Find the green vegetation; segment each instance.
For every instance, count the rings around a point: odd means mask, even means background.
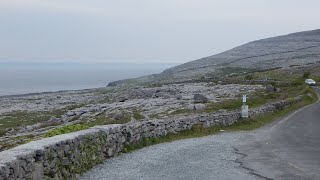
[[[287,108],[279,110],[275,112],[265,114],[265,115],[247,119],[240,120],[240,121],[230,126],[224,126],[218,125],[205,128],[201,125],[196,125],[191,128],[192,129],[181,131],[175,134],[171,134],[157,138],[143,138],[141,142],[131,145],[126,145],[122,152],[127,153],[144,147],[166,142],[171,142],[177,140],[192,138],[196,138],[211,135],[218,133],[222,130],[227,131],[246,131],[255,129],[259,128],[280,118],[291,112],[292,112],[302,107],[313,103],[317,100],[316,95],[314,91],[312,91],[312,96],[304,95],[302,97],[302,102],[297,103]]]
[[[152,114],[148,115],[150,119],[151,117],[153,119],[154,118],[158,119],[160,116],[159,115],[161,114],[157,113],[159,114]]]
[[[7,129],[26,126],[48,121],[53,116],[58,118],[60,117],[68,111],[83,106],[83,104],[76,105],[75,103],[75,105],[71,105],[61,109],[59,109],[52,111],[41,111],[37,112],[19,111],[15,111],[10,113],[6,113],[2,115],[0,115],[0,137],[5,135],[7,131]],[[55,125],[59,125],[60,124],[45,123],[44,125],[39,128],[42,128]]]
[[[98,94],[108,94],[113,92],[113,90],[109,88],[99,88],[98,90],[97,88],[95,92]]]
[[[43,136],[46,137],[50,137],[63,134],[69,133],[82,130],[90,128],[89,127],[89,126],[77,124],[72,124],[74,125],[69,125],[58,128],[55,129],[48,132]]]
[[[318,76],[312,75],[311,77],[315,82],[316,80],[316,82],[319,86],[320,82],[320,76]]]
[[[310,78],[311,72],[307,71],[308,72],[304,72],[303,77],[305,79],[306,79]]]
[[[291,74],[284,71],[280,69],[276,69],[272,70],[259,72],[255,72],[251,74],[253,78],[259,80],[264,79],[270,79],[280,81],[291,81],[299,77],[299,74]],[[241,75],[243,76],[238,76],[239,79],[245,79],[245,75]]]
[[[136,111],[133,112],[133,117],[137,120],[141,120],[145,118],[145,116],[143,116],[140,112]]]
[[[245,80],[250,80],[254,79],[253,75],[251,74],[249,74],[245,76]]]
[[[124,124],[130,121],[131,119],[131,118],[128,114],[124,114],[126,115],[121,119],[119,120],[115,120],[111,118],[104,115],[100,115],[95,118],[94,120],[90,120],[88,121],[85,120],[79,123],[82,125],[86,125],[85,126],[91,127],[99,125],[117,124]]]
[[[302,78],[296,78],[298,79],[294,79],[291,83],[291,86],[298,87],[296,86],[300,86],[304,84],[304,82]]]
[[[65,134],[82,130],[87,129],[91,127],[99,125],[118,124],[123,124],[128,122],[132,119],[131,118],[129,115],[125,115],[122,119],[118,120],[115,120],[110,118],[103,115],[101,115],[96,118],[96,119],[88,121],[85,120],[79,123],[65,126],[58,128],[52,130],[45,134],[44,137],[50,137],[58,135]]]
[[[251,72],[254,70],[252,69],[241,68],[231,67],[223,67],[225,68],[221,68],[217,70],[217,71],[220,76],[229,75],[231,74],[234,75],[244,74],[246,72]],[[216,75],[214,74],[211,76],[215,77]]]
[[[303,82],[301,78],[296,79],[296,81],[300,83],[294,83],[291,85],[285,85],[273,83],[272,84],[281,90],[278,92],[266,92],[265,90],[261,90],[249,95],[248,94],[248,99],[247,104],[250,108],[254,108],[264,104],[274,102],[280,100],[284,100],[289,98],[293,98],[298,96],[304,94],[306,90],[310,93],[314,92],[313,91],[312,88],[305,84]],[[210,103],[206,104],[206,108],[203,112],[210,113],[215,112],[221,110],[225,110],[229,111],[236,110],[240,108],[242,104],[242,100],[239,96],[237,99],[230,99],[215,103]],[[186,109],[178,109],[169,114],[172,115],[192,113],[200,113],[198,112]],[[160,115],[158,114],[154,116],[158,117]]]
[[[32,125],[37,123],[46,121],[47,120],[51,117],[50,114],[49,114],[42,112],[35,112],[19,111],[15,111],[17,112],[8,113],[0,116],[0,125],[1,123],[0,130],[0,136],[2,136],[6,133],[7,129],[13,128],[17,127],[22,126]]]

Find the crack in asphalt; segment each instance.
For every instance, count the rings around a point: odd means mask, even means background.
[[[243,162],[240,161],[240,159],[242,159],[248,156],[249,155],[240,152],[237,148],[233,147],[234,151],[234,153],[241,156],[242,157],[237,158],[234,162],[240,164],[240,166],[239,167],[244,169],[248,171],[249,171],[250,174],[255,176],[261,179],[268,180],[274,180],[274,179],[266,177],[255,172],[255,170],[245,166]]]

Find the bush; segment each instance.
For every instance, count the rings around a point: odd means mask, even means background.
[[[302,93],[307,94],[313,94],[314,92],[312,88],[310,87],[306,87],[305,89],[304,87],[304,92]]]
[[[305,79],[310,78],[311,73],[309,72],[304,72],[303,77]]]
[[[133,114],[133,116],[136,120],[140,120],[145,118],[142,114],[137,111],[134,111]]]
[[[245,80],[250,80],[254,79],[253,75],[250,74],[245,76]]]
[[[74,124],[73,125],[69,125],[59,128],[57,128],[48,132],[43,136],[48,137],[52,137],[58,135],[65,134],[78,131],[82,130],[87,129],[90,127],[86,125]]]
[[[5,136],[5,135],[7,131],[6,131],[2,129],[0,129],[0,137]]]
[[[295,79],[295,80],[291,82],[291,85],[296,87],[302,85],[303,85],[304,81],[303,83],[303,80],[299,79]]]
[[[276,82],[272,81],[271,81],[267,83],[275,87],[277,84]]]

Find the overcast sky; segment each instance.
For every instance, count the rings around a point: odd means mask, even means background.
[[[320,0],[314,0],[0,0],[0,62],[51,62],[114,63],[183,63],[188,61],[215,54],[253,40],[300,31],[320,28]]]

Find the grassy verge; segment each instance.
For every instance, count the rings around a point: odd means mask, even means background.
[[[126,145],[122,152],[127,153],[148,146],[166,142],[172,142],[172,141],[185,139],[202,137],[218,133],[222,130],[227,131],[246,131],[255,129],[259,128],[280,118],[300,108],[316,102],[317,98],[316,94],[313,91],[312,96],[304,95],[302,97],[302,101],[291,106],[287,108],[283,109],[270,113],[265,114],[265,115],[247,119],[246,120],[242,120],[230,126],[223,126],[219,125],[206,128],[200,125],[197,125],[188,130],[181,131],[175,134],[169,134],[169,135],[157,138],[144,138],[140,143],[132,145]]]
[[[278,86],[276,87],[280,89],[280,92],[266,92],[265,90],[261,90],[256,92],[249,95],[248,96],[248,100],[247,104],[248,104],[250,108],[254,108],[264,104],[281,100],[284,100],[288,98],[293,98],[298,96],[307,92],[312,93],[312,89],[308,86],[304,84],[302,80],[299,79],[299,83],[295,85],[285,86]],[[225,110],[229,111],[239,109],[239,106],[240,108],[242,104],[242,100],[239,96],[237,99],[230,99],[215,103],[207,103],[206,106],[207,106],[204,112],[209,113],[215,112],[221,110]],[[203,113],[191,110],[185,109],[178,109],[167,115],[174,115],[196,113]],[[151,116],[154,117],[156,116]]]
[[[2,115],[0,115],[0,137],[6,135],[4,134],[8,131],[6,130],[9,129],[31,125],[38,124],[36,123],[41,123],[48,121],[52,116],[56,117],[60,117],[64,114],[70,110],[83,106],[83,104],[79,104],[81,105],[71,105],[61,109],[59,109],[52,111],[39,111],[35,112],[19,111],[15,111],[10,113],[6,113]],[[45,127],[46,123],[44,123],[42,128]],[[46,124],[50,126],[55,124]]]
[[[89,126],[77,124],[72,124],[74,125],[69,125],[58,128],[55,129],[48,132],[43,136],[46,137],[51,137],[63,134],[79,131],[86,129],[90,128],[89,127]]]

